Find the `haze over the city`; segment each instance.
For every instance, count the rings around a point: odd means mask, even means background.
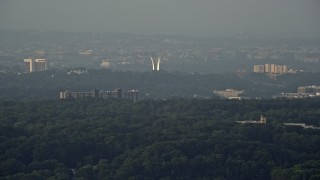
[[[196,36],[237,36],[247,31],[254,36],[280,36],[291,37],[320,36],[320,1],[316,0],[233,0],[202,0],[198,1],[190,0],[163,0],[159,1],[151,0],[107,0],[109,1],[95,0],[90,1],[82,0],[56,0],[52,1],[46,0],[2,0],[0,3],[0,25],[1,29],[8,29],[19,30],[28,29],[45,30],[81,32],[85,31],[94,32],[117,32],[147,34],[176,34]]]

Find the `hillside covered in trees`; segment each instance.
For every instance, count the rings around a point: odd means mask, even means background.
[[[157,101],[149,100],[135,102],[120,100],[106,100],[89,98],[76,100],[16,101],[0,100],[0,179],[140,179],[316,179],[320,179],[320,130],[297,127],[284,127],[283,122],[298,122],[320,126],[320,99],[290,100],[251,100],[239,101],[175,99]],[[261,115],[267,116],[267,124],[237,124],[236,120],[258,119]]]

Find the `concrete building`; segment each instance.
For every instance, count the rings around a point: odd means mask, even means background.
[[[67,91],[60,92],[60,99],[66,99],[73,98],[75,99],[87,97],[92,97],[96,98],[99,97],[99,90],[94,89],[93,91],[89,92],[72,92],[67,90]]]
[[[273,95],[273,98],[279,98],[292,99],[296,99],[309,98],[320,97],[320,93],[280,93],[282,94]]]
[[[35,59],[35,71],[44,71],[48,70],[48,61],[45,59]]]
[[[280,98],[293,99],[310,98],[320,97],[320,86],[317,86],[314,85],[310,86],[302,86],[297,88],[297,93],[284,93],[278,94],[273,96],[273,98]]]
[[[283,64],[282,69],[283,73],[289,73],[288,68],[288,66],[284,65]]]
[[[105,68],[106,68],[106,69],[111,67],[110,60],[108,59],[106,60],[101,60],[100,67]]]
[[[44,71],[48,70],[48,61],[45,59],[24,59],[25,67],[25,71],[29,73],[33,72]]]
[[[320,91],[320,86],[317,86],[314,85],[310,86],[302,86],[297,88],[297,93],[319,93]]]
[[[274,72],[272,73],[279,74],[283,74],[287,73],[287,69],[288,69],[286,65],[281,66],[283,65],[275,65]]]
[[[253,72],[256,73],[265,73],[265,66],[263,65],[254,65],[254,67]]]
[[[260,117],[260,120],[259,121],[251,120],[240,121],[236,121],[237,123],[244,124],[266,124],[267,123],[266,116],[265,118],[262,114]]]
[[[270,67],[270,71],[266,73],[275,73],[276,69],[275,71],[275,67],[276,65],[275,64],[271,64]]]
[[[282,74],[289,73],[291,72],[290,70],[292,69],[287,69],[289,68],[285,65],[268,64],[264,64],[266,65],[254,65],[253,70],[254,73],[260,73],[277,74]]]
[[[89,97],[107,99],[126,99],[134,101],[137,101],[138,99],[138,95],[139,91],[137,90],[122,91],[122,89],[118,88],[113,91],[100,91],[95,89],[90,92],[80,92],[64,91],[60,92],[60,99],[71,99],[69,98],[75,99]]]
[[[232,89],[228,89],[224,90],[214,90],[213,92],[214,94],[219,96],[220,97],[230,99],[242,99],[240,98],[244,95],[244,91],[242,89],[241,91]]]
[[[35,67],[33,66],[35,66],[34,63],[33,59],[24,59],[25,67],[25,72],[29,73],[34,72]]]
[[[271,72],[271,65],[269,64],[265,64],[264,67],[265,67],[264,71],[267,73]]]
[[[113,91],[102,91],[99,93],[99,97],[104,98],[102,99],[107,99],[111,98],[120,99],[125,96],[122,95],[122,89],[118,88]]]

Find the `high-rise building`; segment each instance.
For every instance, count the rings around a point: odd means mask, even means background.
[[[282,66],[283,70],[283,73],[288,73],[288,67],[285,65]]]
[[[44,71],[48,70],[48,61],[45,59],[35,59],[35,71]]]
[[[265,66],[265,73],[271,73],[271,66],[272,65],[268,64],[263,65]]]
[[[256,73],[264,73],[265,71],[265,66],[263,65],[254,65],[254,67],[253,72]]]
[[[25,71],[29,73],[39,71],[44,71],[48,70],[48,61],[45,59],[24,59],[25,67]]]
[[[275,68],[275,73],[278,74],[282,74],[283,73],[282,66],[280,65],[276,65]]]
[[[25,71],[29,73],[32,72],[34,72],[35,66],[34,68],[34,63],[33,59],[24,59],[25,67]]]
[[[271,64],[270,67],[270,73],[275,73],[276,71],[275,65],[276,66],[275,64]]]
[[[277,74],[281,74],[290,73],[292,71],[293,73],[293,70],[292,69],[288,69],[288,66],[286,65],[269,64],[268,64],[264,64],[266,65],[254,65],[253,70],[254,73],[260,73]]]

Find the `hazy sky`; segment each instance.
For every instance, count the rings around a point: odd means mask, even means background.
[[[74,31],[117,32],[157,34],[177,34],[207,36],[232,36],[243,33],[247,28],[251,34],[269,36],[320,36],[320,0],[0,0],[0,29],[30,29],[51,30]]]

